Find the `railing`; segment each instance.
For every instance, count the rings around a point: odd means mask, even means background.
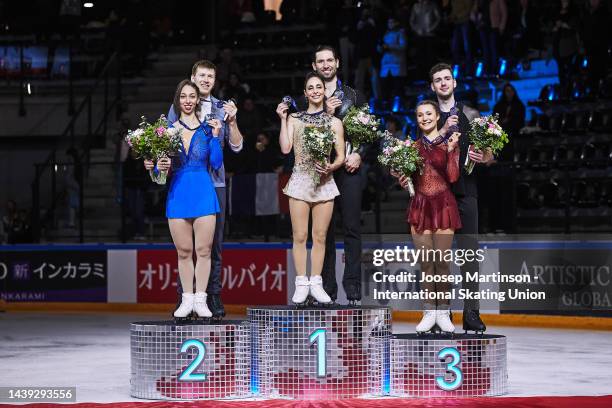
[[[82,171],[78,172],[78,182],[82,186],[84,177],[89,168],[90,150],[97,144],[104,145],[107,136],[109,115],[115,108],[117,120],[121,113],[121,57],[116,51],[109,59],[87,94],[74,112],[67,126],[61,135],[58,144],[50,153],[44,162],[35,164],[35,176],[32,185],[32,228],[35,243],[40,240],[41,225],[53,219],[59,197],[57,190],[57,168],[58,150],[67,146],[74,150],[72,154],[76,164],[81,163]],[[50,193],[48,203],[48,211],[44,219],[41,219],[41,184],[45,176],[50,176]],[[99,91],[103,92],[101,104],[102,108],[96,124],[93,115],[93,106],[97,101]],[[81,243],[83,241],[83,212],[80,210],[79,234]],[[81,204],[83,198],[81,189]]]

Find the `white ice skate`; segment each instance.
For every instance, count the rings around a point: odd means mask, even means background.
[[[330,297],[323,288],[321,276],[310,276],[310,295],[320,304],[330,304],[332,301]]]
[[[295,304],[304,304],[306,300],[309,293],[309,289],[310,283],[307,276],[297,276],[295,279],[295,291],[291,301]]]
[[[173,315],[178,318],[185,318],[189,316],[193,310],[194,304],[194,293],[183,293],[180,306],[176,309]]]
[[[194,307],[193,309],[197,315],[201,318],[208,318],[212,317],[212,313],[209,309],[207,305],[207,292],[196,292],[195,296]]]
[[[416,333],[420,334],[428,332],[432,330],[436,323],[436,319],[437,311],[435,310],[425,310],[423,313],[423,317],[419,323],[416,327]]]
[[[437,310],[435,322],[438,326],[442,332],[449,333],[454,333],[455,328],[450,318],[450,310]]]

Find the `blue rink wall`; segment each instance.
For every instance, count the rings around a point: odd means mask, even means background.
[[[0,245],[0,298],[10,302],[85,302],[118,303],[173,303],[176,296],[176,256],[172,244],[98,244],[66,245]],[[585,241],[581,240],[525,240],[521,241],[480,241],[480,247],[486,251],[484,261],[479,264],[481,274],[489,274],[501,270],[505,273],[528,273],[539,275],[543,290],[556,298],[548,303],[523,308],[516,304],[494,300],[481,300],[481,310],[486,313],[501,313],[510,312],[597,316],[610,316],[612,293],[612,240]],[[294,289],[295,270],[292,259],[290,243],[224,243],[224,298],[228,304],[288,304]],[[377,267],[372,264],[372,252],[376,249],[392,249],[406,244],[401,242],[381,242],[376,244],[364,243],[362,262],[364,274],[364,303],[371,304],[366,296],[372,292],[374,283],[368,280],[376,270],[394,274],[400,271],[419,271],[418,267],[400,263],[392,263]],[[336,247],[336,280],[341,283],[344,267],[344,250],[341,242]],[[395,310],[420,310],[420,304],[417,300],[411,303],[391,301],[380,305],[390,306]],[[500,289],[500,283],[480,283],[480,290],[496,291]],[[340,284],[337,302],[345,305],[346,297]],[[460,274],[458,266],[452,264],[451,273]],[[452,301],[453,309],[462,309],[461,303]]]

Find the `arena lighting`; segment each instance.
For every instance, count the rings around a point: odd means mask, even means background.
[[[500,77],[505,75],[506,74],[507,66],[507,62],[504,58],[500,58],[499,68],[499,72],[498,73]]]
[[[395,96],[393,100],[392,112],[396,113],[397,112],[400,110],[401,100],[402,99],[398,96]]]
[[[459,77],[460,71],[459,65],[454,65],[453,68],[453,76],[456,80]]]
[[[83,6],[86,8],[92,8],[94,7],[94,3],[92,2],[85,2]]]
[[[484,67],[484,63],[481,61],[479,61],[477,65],[476,72],[475,71],[475,76],[478,78],[482,77],[483,69]]]
[[[584,56],[581,65],[583,69],[589,68],[588,67],[589,64],[588,57]]]
[[[31,89],[31,85],[29,82],[27,85],[27,91],[28,95],[31,95],[32,93]]]

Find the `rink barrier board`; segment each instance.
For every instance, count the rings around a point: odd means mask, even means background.
[[[113,250],[154,250],[175,249],[174,245],[167,243],[148,243],[138,244],[134,243],[120,244],[98,243],[100,244],[18,244],[12,245],[4,244],[0,245],[0,251],[32,251],[49,250],[72,251]],[[479,243],[481,248],[496,249],[606,249],[612,249],[612,240],[586,240],[582,241],[576,240],[559,241],[541,240],[532,240],[510,241],[481,240]],[[251,243],[225,242],[222,249],[291,249],[293,245],[289,242],[265,243],[255,242]],[[413,247],[410,242],[387,242],[382,244],[372,245],[364,244],[362,248],[367,249],[379,248],[386,249],[401,246]],[[336,249],[344,249],[344,242],[336,242]],[[311,248],[311,241],[306,245]]]
[[[6,302],[4,309],[8,312],[67,312],[80,313],[84,312],[95,313],[138,313],[167,314],[177,306],[173,303],[168,304],[98,303],[76,302]],[[602,317],[545,315],[527,314],[487,314],[480,314],[487,325],[494,326],[527,327],[612,331],[612,318]],[[422,312],[414,311],[392,311],[392,320],[400,322],[418,322],[422,316]],[[246,316],[248,305],[233,305],[225,304],[226,314]],[[453,319],[456,323],[462,320],[462,312],[453,312]],[[0,311],[2,305],[0,301]]]
[[[167,300],[154,300],[155,303],[144,301],[130,292],[135,291],[137,268],[129,279],[124,279],[122,273],[114,273],[114,285],[108,284],[108,300],[104,302],[61,301],[17,302],[0,300],[0,310],[17,311],[53,311],[124,312],[165,313],[175,306]],[[489,309],[492,314],[484,314],[489,325],[502,325],[507,326],[573,328],[595,330],[612,330],[612,318],[591,316],[567,316],[548,314],[533,314],[510,313]],[[79,251],[106,251],[110,270],[112,258],[119,254],[133,253],[138,254],[139,250],[160,250],[166,252],[174,250],[173,244],[88,244],[76,245],[70,244],[48,245],[0,245],[0,257],[3,251],[22,252],[35,251],[64,252]],[[612,248],[612,241],[533,241],[514,242],[490,241],[481,241],[481,246],[491,249],[563,249],[597,249]],[[271,251],[284,254],[287,276],[287,285],[284,289],[288,303],[291,289],[290,243],[225,243],[223,248],[232,251],[243,250],[247,253]],[[414,311],[393,311],[393,319],[400,321],[418,321],[420,314]],[[126,286],[124,280],[131,280],[128,299],[119,299],[113,294],[117,287]],[[246,315],[246,306],[233,304],[226,301],[227,313],[238,315]],[[382,247],[392,247],[401,243],[387,243]],[[336,247],[341,251],[344,243],[337,243]],[[252,305],[252,300],[243,297]],[[121,282],[117,281],[116,276],[120,276]]]

